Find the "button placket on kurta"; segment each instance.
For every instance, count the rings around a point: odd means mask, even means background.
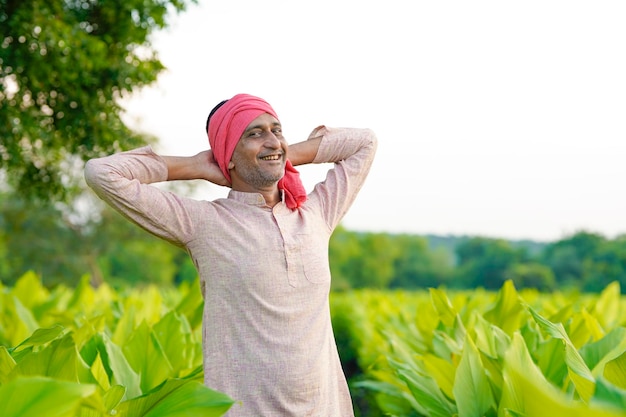
[[[302,264],[302,257],[300,253],[300,246],[295,234],[290,232],[288,217],[291,214],[289,209],[283,204],[277,204],[272,210],[275,221],[283,240],[285,260],[287,266],[288,280],[290,286],[297,288],[305,284],[301,271],[303,267]]]

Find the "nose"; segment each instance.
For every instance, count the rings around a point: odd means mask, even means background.
[[[269,148],[275,149],[281,147],[281,142],[280,138],[271,131],[268,131],[267,136],[266,134],[265,146]]]

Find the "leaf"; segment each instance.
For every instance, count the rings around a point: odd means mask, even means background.
[[[450,328],[453,324],[457,313],[443,290],[435,288],[429,288],[430,293],[432,302],[437,312],[442,323]]]
[[[575,417],[624,417],[624,413],[608,407],[600,406],[591,407],[581,402],[569,398],[544,378],[539,369],[534,363],[521,336],[517,332],[514,336],[512,345],[506,355],[504,373],[505,386],[499,405],[499,415],[522,415],[528,417],[560,416]]]
[[[453,390],[455,375],[455,367],[448,361],[431,354],[427,354],[422,357],[426,374],[433,378],[433,379],[444,394],[450,398],[454,398]]]
[[[23,357],[18,363],[15,371],[22,375],[40,375],[52,377],[65,380],[91,384],[95,382],[90,372],[88,367],[82,360],[76,349],[76,347],[70,334],[66,334],[62,338],[57,339],[41,350],[37,352],[33,352]]]
[[[456,412],[456,406],[443,395],[433,378],[427,375],[423,375],[406,368],[399,368],[398,374],[406,383],[414,397],[416,402],[425,412],[425,414],[431,417],[448,417],[453,416]]]
[[[474,331],[476,340],[475,344],[479,351],[492,358],[499,358],[503,357],[510,344],[510,337],[501,329],[485,319],[480,315],[476,314],[476,319],[474,327]]]
[[[620,320],[621,308],[620,310],[621,299],[620,285],[618,281],[613,281],[603,289],[600,295],[595,301],[593,305],[593,315],[600,323],[603,328],[613,328]]]
[[[514,331],[519,329],[522,317],[523,309],[519,296],[512,281],[507,279],[497,294],[496,305],[484,314],[484,318],[492,323],[509,335],[512,335]]]
[[[563,341],[565,350],[565,361],[568,367],[569,376],[575,386],[578,393],[584,401],[588,402],[591,398],[595,389],[595,379],[583,359],[570,340],[566,332],[561,323],[553,323],[543,317],[529,306],[527,307],[535,321],[549,334],[553,337]]]
[[[605,367],[604,372],[604,377],[616,386],[626,391],[626,351],[616,358],[608,362]]]
[[[31,335],[40,327],[39,324],[30,310],[25,307],[17,297],[13,296],[13,311],[17,317],[16,323],[12,323],[15,327],[12,330],[11,341],[16,344]]]
[[[592,337],[594,341],[600,340],[606,334],[600,323],[595,317],[588,313],[586,309],[583,308],[581,312],[584,322]]]
[[[226,395],[210,389],[199,382],[180,379],[170,379],[144,396],[121,403],[117,410],[118,416],[137,417],[216,417],[224,415],[234,403],[233,399]]]
[[[606,363],[618,357],[626,352],[626,328],[619,327],[614,329],[599,341],[585,345],[580,350],[581,355],[590,368],[592,368],[592,374],[597,378],[603,375]]]
[[[152,327],[152,333],[162,350],[162,353],[167,361],[172,366],[173,377],[178,377],[197,366],[202,364],[202,358],[201,343],[197,343],[192,333],[191,328],[184,315],[171,311],[163,316],[161,320]]]
[[[30,337],[26,339],[15,348],[16,350],[23,349],[29,347],[38,347],[43,345],[55,339],[63,332],[64,328],[60,325],[56,325],[49,328],[40,328],[36,329]]]
[[[23,377],[17,378],[5,385],[0,386],[0,416],[5,417],[65,417],[72,416],[74,411],[78,408],[83,400],[95,392],[95,385],[82,384],[38,376],[36,377]]]
[[[140,377],[132,368],[129,364],[120,347],[111,342],[106,335],[102,335],[102,345],[103,349],[100,353],[104,366],[111,374],[110,384],[118,384],[124,386],[126,390],[126,399],[138,397],[142,394],[140,386]]]
[[[5,346],[0,346],[0,386],[8,382],[9,376],[12,371],[16,366],[16,362],[10,354]]]
[[[107,373],[103,363],[100,355],[97,354],[96,358],[93,362],[90,368],[92,374],[97,382],[101,388],[105,391],[110,390],[111,386],[109,379],[109,375]]]
[[[626,390],[618,388],[616,385],[612,384],[601,377],[598,380],[595,395],[593,399],[593,403],[610,405],[618,410],[624,410],[624,416],[626,416]]]
[[[118,406],[122,400],[127,390],[122,386],[118,385],[114,385],[108,390],[106,392],[103,397],[105,409],[109,412]]]
[[[26,308],[31,309],[38,304],[41,303],[49,297],[49,292],[42,284],[40,277],[34,271],[28,271],[21,276],[16,283],[12,291],[12,294],[17,297]]]
[[[471,337],[466,336],[464,348],[460,363],[456,370],[453,390],[456,403],[458,409],[459,417],[483,416],[490,409],[496,407],[495,400],[492,393],[488,379],[484,371],[484,367],[480,358],[480,354]]]
[[[153,335],[152,331],[144,320],[135,330],[122,349],[127,361],[135,372],[141,376],[140,382],[141,392],[147,392],[159,385],[168,378],[172,376],[172,368],[156,338]],[[179,338],[176,333],[169,335],[173,338]]]

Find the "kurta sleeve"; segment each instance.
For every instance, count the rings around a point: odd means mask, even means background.
[[[369,129],[339,128],[329,128],[321,125],[313,131],[309,138],[322,136],[322,140],[318,151],[313,163],[334,163],[334,167],[328,172],[325,180],[315,186],[310,198],[319,203],[328,227],[332,230],[337,226],[352,204],[365,181],[372,165],[377,148],[377,138],[374,132]]]
[[[180,197],[170,192],[165,191],[150,184],[167,181],[167,167],[165,161],[148,146],[124,152],[101,158],[91,159],[86,163],[84,173],[86,182],[101,199],[131,221],[156,236],[183,248],[192,236],[192,220],[188,209],[193,200]]]

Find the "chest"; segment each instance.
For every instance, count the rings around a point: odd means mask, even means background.
[[[215,288],[236,286],[240,289],[244,288],[249,293],[262,295],[288,292],[295,288],[304,288],[308,286],[330,284],[330,273],[328,261],[328,243],[330,235],[318,217],[301,213],[275,213],[270,210],[253,210],[244,216],[240,215],[222,215],[219,220],[201,225],[190,251],[195,262],[201,277],[207,284]]]

